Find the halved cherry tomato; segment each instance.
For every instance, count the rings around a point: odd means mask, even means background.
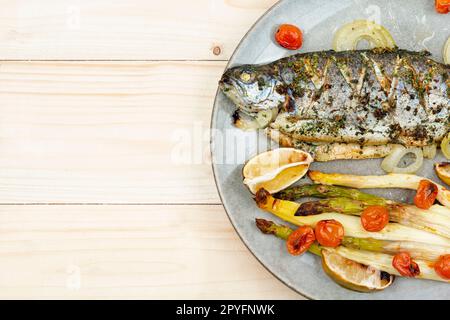
[[[450,281],[450,254],[446,254],[439,257],[438,261],[434,264],[434,269],[437,274],[441,277],[445,279],[449,279]]]
[[[315,239],[314,231],[311,227],[307,226],[302,226],[290,234],[288,238],[286,243],[288,252],[293,255],[300,255],[307,251],[310,246],[314,243]]]
[[[438,13],[445,14],[449,13],[450,7],[450,0],[435,0],[435,8]]]
[[[382,230],[389,222],[389,211],[385,207],[381,206],[369,206],[362,212],[361,217],[361,223],[363,227],[366,231],[373,232],[377,232]]]
[[[416,194],[414,198],[414,202],[417,207],[423,209],[429,209],[433,204],[438,194],[438,188],[435,184],[428,180],[424,179],[420,181],[418,189]]]
[[[344,236],[344,229],[341,223],[335,220],[321,220],[316,224],[315,231],[315,235],[317,240],[321,245],[329,247],[337,247],[341,242]]]
[[[420,270],[418,264],[412,260],[410,254],[405,252],[403,252],[395,255],[392,262],[393,267],[403,276],[408,277],[414,277],[419,275],[420,274]]]
[[[297,50],[302,46],[303,42],[303,35],[301,30],[297,27],[293,25],[287,24],[281,24],[278,29],[275,36],[276,41],[283,47],[292,50]]]

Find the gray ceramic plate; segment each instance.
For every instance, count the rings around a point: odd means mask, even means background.
[[[353,292],[342,288],[329,279],[322,270],[319,258],[309,254],[298,257],[292,257],[286,252],[283,241],[262,234],[255,228],[254,219],[258,217],[276,220],[273,216],[260,210],[256,207],[251,194],[243,185],[241,171],[244,162],[252,156],[269,148],[273,147],[262,132],[243,132],[231,125],[232,104],[220,93],[217,93],[212,118],[212,150],[213,166],[217,187],[224,206],[234,227],[248,248],[266,268],[287,285],[305,296],[315,299],[450,299],[450,285],[432,281],[397,279],[391,287],[381,292],[366,294]],[[406,0],[402,1],[376,0],[289,0],[279,2],[259,20],[242,40],[230,61],[229,66],[233,66],[246,63],[262,63],[272,61],[292,53],[277,46],[272,40],[275,29],[280,23],[294,23],[304,30],[304,44],[300,51],[305,52],[330,49],[334,32],[339,26],[356,19],[367,19],[374,20],[384,26],[390,31],[399,47],[412,50],[429,50],[437,61],[442,61],[442,48],[449,35],[450,16],[435,14],[432,0]],[[384,174],[380,167],[380,160],[359,160],[357,161],[338,161],[326,163],[314,163],[311,168],[331,172],[363,174]],[[396,200],[411,201],[413,195],[410,191],[400,190],[368,190]],[[433,172],[433,161],[428,160],[419,174],[433,179],[437,179]],[[435,161],[444,160],[440,154]]]

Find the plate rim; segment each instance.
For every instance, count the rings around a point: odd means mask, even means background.
[[[252,255],[269,273],[286,286],[295,292],[299,294],[308,300],[317,300],[320,298],[314,298],[309,294],[307,294],[290,285],[261,261],[259,257],[255,254],[241,234],[234,223],[222,197],[221,191],[217,179],[215,157],[213,150],[213,133],[215,122],[215,118],[217,101],[220,91],[217,87],[214,100],[210,123],[210,141],[209,145],[210,147],[211,165],[215,184],[221,204],[224,209],[228,219],[240,240]],[[233,58],[236,54],[238,49],[247,38],[257,24],[283,2],[285,0],[279,0],[264,12],[252,25],[241,39],[235,48],[232,54],[229,58],[224,70],[228,69]]]

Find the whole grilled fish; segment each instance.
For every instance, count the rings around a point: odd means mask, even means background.
[[[226,70],[220,81],[220,88],[238,107],[233,119],[237,127],[245,128],[267,127],[267,134],[284,146],[295,146],[316,153],[316,160],[383,157],[390,152],[392,145],[398,144],[421,147],[438,144],[450,130],[450,66],[431,60],[429,52],[414,52],[396,49],[374,49],[340,52],[329,51],[298,54],[264,65],[244,65]]]

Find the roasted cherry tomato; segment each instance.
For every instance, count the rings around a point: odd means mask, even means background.
[[[337,247],[341,242],[344,236],[344,229],[341,223],[335,220],[321,220],[316,224],[315,231],[315,235],[317,240],[321,245],[329,247]]]
[[[420,270],[418,264],[412,260],[410,255],[408,254],[410,253],[402,252],[404,253],[399,253],[394,256],[392,263],[393,267],[403,276],[408,277],[414,277],[419,275],[420,274]]]
[[[435,184],[428,180],[424,179],[420,181],[418,189],[415,197],[414,200],[415,205],[419,208],[424,209],[429,209],[433,204],[434,203],[438,193],[438,188]]]
[[[307,251],[310,246],[314,243],[315,239],[314,231],[311,227],[307,226],[302,226],[290,234],[286,242],[287,246],[288,252],[293,255],[300,255]]]
[[[375,206],[370,206],[365,209],[364,210],[361,215],[361,223],[363,227],[366,231],[373,232],[377,232],[382,230],[389,222],[389,211],[385,207],[381,206],[377,206],[373,205]]]
[[[448,254],[440,256],[436,263],[434,265],[434,269],[435,271],[441,278],[450,280],[450,254]]]
[[[283,47],[292,50],[297,50],[302,46],[303,42],[303,35],[301,30],[297,27],[293,25],[287,24],[281,24],[278,29],[275,36],[276,41]]]
[[[435,8],[438,13],[445,14],[449,13],[450,7],[450,0],[435,0]]]

